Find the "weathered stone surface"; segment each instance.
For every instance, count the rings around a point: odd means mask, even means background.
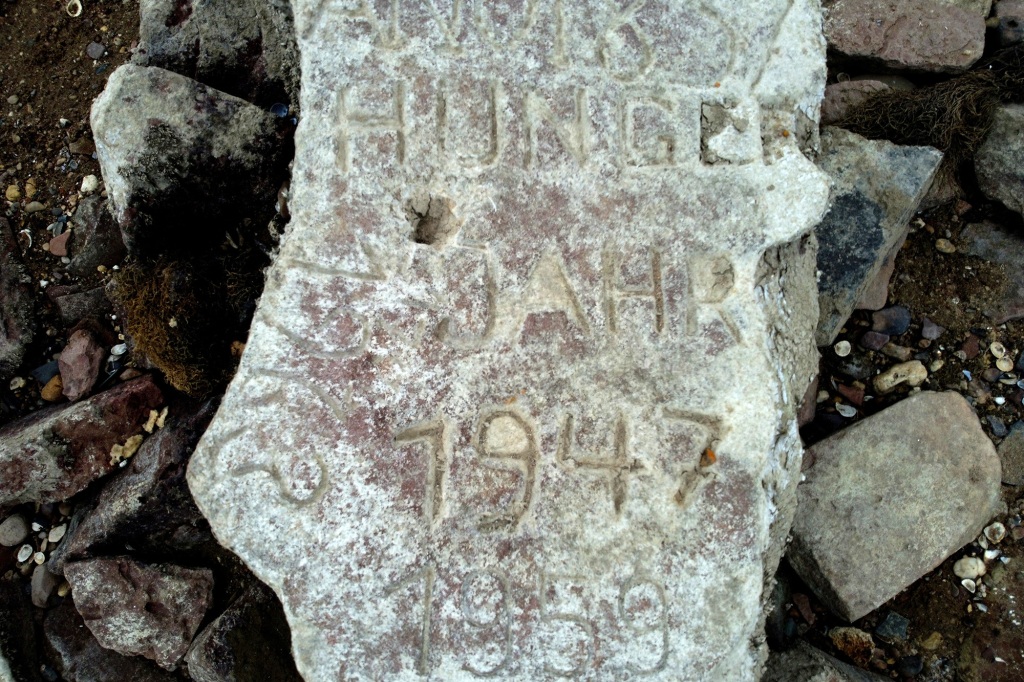
[[[112,311],[112,306],[106,295],[105,288],[101,286],[83,291],[76,291],[77,287],[69,287],[70,291],[59,291],[59,287],[48,287],[47,295],[51,297],[58,309],[62,321],[67,325],[72,326],[85,319],[99,320]]]
[[[1024,317],[1024,237],[1018,229],[987,221],[980,223],[973,223],[966,226],[961,235],[967,253],[999,265],[1007,277],[996,290],[989,307],[984,309],[984,313],[997,325]]]
[[[106,356],[106,351],[88,330],[77,330],[70,337],[58,360],[63,387],[63,395],[73,402],[87,395],[95,384]]]
[[[41,410],[0,429],[0,509],[28,501],[51,502],[64,500],[82,490],[94,480],[116,468],[111,461],[111,448],[142,432],[150,410],[159,407],[163,399],[160,391],[148,376],[115,387],[79,403]]]
[[[998,452],[1002,467],[1002,479],[1003,483],[1016,486],[1024,486],[1024,421],[1018,421],[1010,428],[1008,436],[998,445]]]
[[[290,634],[280,604],[268,587],[257,583],[248,589],[202,631],[196,637],[185,659],[189,675],[194,682],[280,682],[301,680],[290,653]]]
[[[765,675],[761,678],[761,682],[881,682],[889,679],[847,664],[801,641],[792,649],[780,652],[772,652],[769,658]]]
[[[285,176],[291,149],[287,123],[256,106],[166,70],[128,64],[117,69],[92,107],[91,122],[112,212],[121,229],[128,250],[137,255],[150,256],[169,253],[190,253],[222,243],[226,226],[243,224],[247,220],[263,226],[273,213],[273,201]]]
[[[1024,214],[1024,104],[1011,104],[1000,108],[996,113],[992,126],[985,141],[975,155],[975,168],[980,188],[988,197],[999,201],[1015,212]]]
[[[308,0],[294,3],[304,78],[289,228],[257,313],[239,373],[189,465],[189,485],[217,535],[279,594],[290,621],[298,668],[307,679],[544,679],[561,674],[588,679],[752,680],[760,669],[764,590],[786,533],[800,448],[794,414],[816,364],[810,333],[815,314],[813,239],[804,239],[826,205],[827,184],[799,148],[813,142],[825,75],[816,2],[647,3],[628,10],[607,2],[523,3],[508,11],[483,4],[455,16],[430,3],[350,5]],[[390,6],[402,13],[396,20],[374,15]]]
[[[888,0],[824,0],[826,11],[825,28],[829,49],[844,57],[870,60],[880,65],[896,69],[956,73],[965,71],[983,55],[986,18],[976,11],[934,0],[906,0],[899,2]]]
[[[79,204],[72,219],[72,228],[70,246],[72,254],[71,263],[67,265],[67,272],[77,276],[82,276],[93,273],[100,266],[110,267],[120,262],[127,253],[118,227],[106,209],[107,202],[98,195],[85,197]]]
[[[198,409],[176,409],[167,417],[166,426],[145,441],[123,471],[106,484],[93,509],[82,509],[82,516],[76,516],[66,538],[51,555],[49,566],[55,573],[61,573],[66,561],[92,557],[96,551],[103,553],[129,546],[147,556],[159,556],[191,550],[211,540],[204,520],[194,503],[185,481],[185,466],[199,437],[212,415],[213,407],[208,406]]]
[[[998,508],[1000,497],[1000,465],[995,449],[968,403],[958,393],[921,392],[810,447],[806,456],[810,465],[798,490],[799,504],[788,554],[790,564],[833,611],[851,622],[872,611],[975,537]]]
[[[18,243],[9,223],[5,218],[0,217],[0,379],[8,378],[16,372],[34,335],[32,294],[27,283],[31,281],[21,261]]]
[[[905,239],[910,218],[928,188],[943,155],[933,148],[900,146],[884,141],[871,141],[839,128],[825,128],[821,138],[822,151],[817,164],[833,179],[832,207],[816,229],[819,244],[818,261],[820,318],[815,339],[819,346],[831,344],[859,301],[877,277],[893,249]]]
[[[65,565],[65,576],[72,587],[75,604],[86,625],[102,646],[124,654],[141,655],[152,660],[165,669],[174,670],[185,654],[210,604],[213,586],[212,572],[207,569],[190,569],[168,564],[146,565],[128,557],[115,557],[74,562]]]
[[[22,543],[29,533],[29,525],[27,520],[20,514],[13,514],[0,523],[0,546],[9,547],[13,547]]]
[[[1006,48],[1017,44],[1024,40],[1024,0],[1001,0],[995,6],[995,15],[998,19],[998,36],[1000,46]]]
[[[113,680],[136,682],[171,682],[180,678],[162,669],[148,659],[138,656],[126,656],[101,646],[92,634],[75,608],[72,599],[67,599],[59,606],[47,613],[43,626],[45,645],[49,660],[65,682],[109,682]]]
[[[288,0],[202,0],[184,3],[180,0],[141,0],[140,5],[140,41],[132,60],[139,65],[160,67],[195,79],[209,86],[267,108],[276,103],[298,103],[299,67],[291,8]]]
[[[976,14],[984,19],[988,17],[992,10],[993,0],[935,0],[939,3],[953,5],[961,8],[969,12]],[[1003,3],[1009,0],[1002,0]]]
[[[821,109],[821,125],[831,125],[842,119],[876,93],[889,90],[889,86],[882,82],[873,80],[849,80],[828,85],[825,90],[825,94]]]

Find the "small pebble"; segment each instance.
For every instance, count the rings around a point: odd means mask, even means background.
[[[945,361],[941,359],[936,359],[929,364],[929,369],[932,373],[937,372],[944,367]]]
[[[16,105],[18,103],[19,99],[17,95],[11,95],[7,98],[7,102],[12,105]]]
[[[999,557],[1000,551],[996,549],[989,549],[984,552],[984,557],[985,561],[992,561]]]
[[[996,363],[996,367],[1003,372],[1010,372],[1014,367],[1014,363],[1009,357],[1005,356],[997,359]]]
[[[1006,528],[1001,522],[994,522],[985,528],[983,532],[987,539],[994,544],[998,544],[1006,537]]]
[[[1005,438],[1008,434],[1008,429],[1003,421],[993,415],[988,415],[987,420],[992,430],[993,436],[1000,438]]]
[[[34,213],[42,211],[46,209],[45,205],[37,201],[33,201],[25,206],[25,213]]]
[[[58,543],[64,536],[67,530],[67,524],[62,524],[55,527],[48,532],[47,540],[51,543]]]
[[[975,579],[984,575],[986,571],[986,567],[984,561],[977,557],[963,557],[955,562],[953,569],[954,574],[958,577],[964,579]]]
[[[912,387],[920,386],[928,377],[928,372],[924,365],[917,359],[912,361],[895,365],[874,377],[873,382],[876,391],[883,394],[890,392],[899,385],[905,383]]]
[[[1002,343],[998,342],[993,342],[989,348],[990,353],[996,358],[1003,358],[1006,354],[1006,350]]]
[[[839,403],[841,404],[836,405],[837,412],[841,415],[846,418],[854,418],[857,414],[857,410],[855,407]]]
[[[935,247],[939,252],[946,254],[952,254],[956,252],[955,246],[947,239],[942,239],[936,240]]]
[[[50,254],[59,257],[63,257],[67,256],[67,243],[71,237],[71,232],[65,232],[51,239],[48,244]]]
[[[33,547],[28,544],[24,544],[19,550],[16,558],[19,563],[27,562],[33,553]]]
[[[889,343],[890,338],[889,335],[873,331],[867,331],[862,336],[859,342],[862,347],[869,350],[879,350]]]
[[[44,385],[40,392],[41,398],[48,402],[59,402],[63,397],[63,383],[60,375],[56,374]]]
[[[89,174],[83,178],[80,188],[81,194],[87,195],[95,192],[99,185],[99,181],[96,175]]]
[[[977,590],[977,584],[975,580],[969,578],[961,580],[961,584],[969,593],[974,594]]]
[[[835,343],[834,350],[838,357],[846,357],[852,352],[852,347],[849,341],[845,340]]]
[[[934,631],[925,639],[921,643],[921,648],[929,651],[933,651],[937,649],[941,646],[943,638],[940,632]]]
[[[890,611],[882,622],[876,627],[875,634],[879,637],[887,641],[906,641],[908,634],[909,620],[896,612]]]
[[[906,332],[910,325],[911,321],[911,316],[910,312],[907,308],[900,306],[894,306],[872,313],[872,331],[891,336],[897,336]]]
[[[38,565],[42,565],[46,560],[46,555],[42,552],[36,552],[33,556],[33,561]]]
[[[103,44],[95,42],[90,42],[87,47],[86,50],[87,55],[92,59],[97,60],[103,57],[106,50]]]
[[[21,198],[21,192],[16,184],[11,184],[6,189],[5,196],[7,200],[12,202],[17,201]]]
[[[922,323],[922,330],[921,332],[922,338],[929,340],[936,340],[945,332],[945,328],[938,325],[927,318],[923,318]]]
[[[7,547],[13,547],[23,542],[28,535],[29,529],[27,522],[23,516],[16,514],[9,517],[0,524],[0,545]]]

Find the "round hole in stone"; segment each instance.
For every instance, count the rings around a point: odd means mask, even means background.
[[[437,195],[423,195],[409,200],[406,205],[406,216],[413,228],[412,238],[415,243],[443,248],[451,242],[461,226],[461,222],[456,217],[454,213],[454,202],[445,196]]]

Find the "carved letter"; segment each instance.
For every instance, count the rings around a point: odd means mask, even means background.
[[[491,468],[510,469],[519,472],[522,478],[521,497],[502,512],[485,515],[479,524],[482,531],[515,530],[530,506],[533,498],[539,452],[535,431],[526,419],[516,411],[507,408],[491,412],[481,419],[476,436],[476,447],[485,465]]]
[[[621,299],[630,298],[651,298],[653,303],[654,329],[660,335],[665,327],[665,298],[662,285],[661,256],[659,252],[652,250],[651,261],[651,288],[623,287],[620,283],[620,264],[612,248],[606,248],[602,253],[602,271],[604,283],[604,294],[608,328],[611,333],[618,333],[618,304]]]
[[[424,517],[432,529],[437,526],[442,514],[444,503],[444,484],[447,476],[448,452],[449,448],[446,425],[442,417],[410,428],[396,435],[395,440],[399,444],[423,441],[428,444],[427,461],[427,475],[425,483],[426,492],[423,508]]]
[[[502,320],[512,320],[512,333],[518,334],[529,316],[533,314],[555,312],[562,312],[580,328],[584,333],[589,334],[590,326],[578,297],[566,273],[560,256],[553,252],[548,252],[541,256],[517,299],[509,298],[503,301]]]
[[[393,132],[396,136],[396,152],[398,164],[404,166],[407,132],[405,109],[406,85],[404,81],[398,81],[395,85],[392,97],[392,112],[383,115],[354,109],[351,105],[351,87],[344,87],[339,95],[338,132],[338,162],[343,172],[347,173],[351,169],[352,153],[352,142],[354,137]]]
[[[574,115],[567,123],[558,120],[547,103],[534,92],[526,92],[525,99],[526,131],[527,135],[524,163],[527,169],[533,168],[538,161],[538,135],[541,124],[546,121],[551,127],[560,143],[580,165],[585,165],[589,156],[590,134],[590,123],[586,88],[577,88]]]
[[[437,88],[437,134],[439,150],[442,156],[452,155],[465,167],[487,167],[493,165],[501,156],[504,146],[504,127],[501,112],[501,105],[503,97],[502,86],[498,80],[494,79],[489,82],[486,106],[487,120],[486,142],[482,151],[475,154],[463,154],[458,143],[452,145],[449,139],[450,125],[449,105],[452,95],[446,82],[442,81]],[[473,110],[477,107],[466,107]]]

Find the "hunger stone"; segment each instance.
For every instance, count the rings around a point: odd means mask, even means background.
[[[791,521],[801,454],[794,416],[815,367],[815,248],[810,232],[826,207],[828,184],[803,153],[814,147],[825,72],[819,6],[811,0],[713,1],[528,0],[520,2],[300,0],[294,4],[303,78],[289,229],[268,279],[239,371],[190,464],[189,485],[217,535],[278,593],[289,620],[297,667],[309,680],[756,680],[766,653],[762,635],[766,577],[773,574]]]

